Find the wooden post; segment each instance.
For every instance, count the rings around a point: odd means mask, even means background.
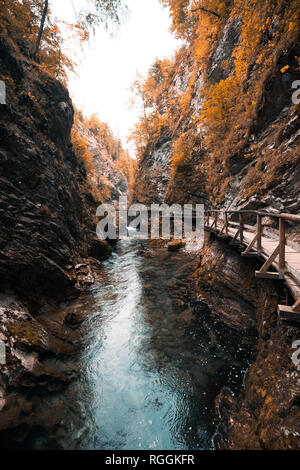
[[[240,242],[242,245],[243,241],[243,231],[244,227],[243,218],[243,214],[241,213],[239,213],[240,230]]]
[[[285,269],[285,247],[286,243],[285,226],[285,220],[281,218],[280,217],[279,224],[279,239],[280,243],[279,254],[279,268],[280,274],[284,274],[283,273]]]
[[[262,216],[258,214],[257,217],[257,251],[258,253],[262,251],[262,240],[261,242],[262,234]]]
[[[228,235],[228,214],[229,213],[225,212],[225,227],[226,235]]]

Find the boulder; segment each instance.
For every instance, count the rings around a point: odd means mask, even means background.
[[[112,249],[109,244],[105,241],[95,238],[90,241],[89,246],[89,256],[98,260],[102,260],[107,258],[111,255],[112,251]]]
[[[171,242],[166,246],[168,247],[168,251],[176,251],[181,248],[185,246],[185,242],[184,242],[181,240],[175,240]]]

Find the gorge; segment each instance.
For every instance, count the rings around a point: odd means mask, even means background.
[[[299,371],[292,361],[293,345],[299,338],[299,323],[278,321],[277,305],[290,301],[292,294],[282,280],[256,278],[254,273],[262,268],[261,259],[240,257],[240,245],[230,245],[207,230],[204,247],[196,251],[180,240],[137,240],[101,240],[96,236],[97,206],[107,203],[115,206],[120,197],[129,196],[131,203],[204,204],[206,209],[261,210],[265,213],[300,215],[299,103],[292,99],[295,82],[300,79],[298,6],[296,1],[205,1],[163,0],[169,10],[173,31],[184,43],[172,59],[157,59],[144,79],[134,85],[145,108],[131,136],[136,148],[137,160],[132,160],[122,144],[95,114],[88,118],[74,106],[59,71],[60,61],[51,52],[54,30],[47,30],[38,61],[30,54],[32,36],[23,34],[27,20],[36,34],[39,24],[32,6],[40,9],[43,3],[4,1],[0,8],[0,80],[6,85],[6,103],[0,106],[0,342],[5,345],[6,359],[0,363],[0,449],[207,450],[219,449],[252,450],[295,450],[300,448]],[[286,242],[300,250],[299,224],[289,221],[286,225]],[[265,230],[278,239],[280,226],[265,214],[262,222]]]

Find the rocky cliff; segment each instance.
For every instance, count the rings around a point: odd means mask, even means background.
[[[87,138],[90,150],[93,154],[93,164],[99,178],[106,177],[107,181],[91,181],[83,161],[76,156],[71,143],[71,130],[74,118],[73,106],[66,88],[58,81],[42,70],[40,66],[24,55],[6,35],[0,35],[0,78],[6,85],[6,105],[0,105],[0,339],[6,346],[6,363],[0,366],[0,445],[5,447],[12,442],[15,449],[26,437],[28,432],[42,423],[53,428],[61,419],[50,403],[56,393],[72,380],[77,371],[65,363],[66,359],[75,354],[77,341],[80,337],[77,330],[83,320],[73,311],[65,311],[63,317],[57,318],[55,314],[57,302],[77,295],[94,282],[97,269],[102,259],[110,255],[111,246],[96,239],[96,209],[99,203],[127,191],[127,180],[104,149],[100,141],[92,138],[90,133],[83,125],[77,130],[83,138]],[[60,371],[56,363],[58,356],[64,365]]]
[[[75,128],[88,145],[88,149],[92,156],[93,173],[91,177],[92,178],[93,186],[98,188],[102,197],[106,201],[117,202],[119,197],[127,194],[128,190],[128,180],[126,175],[121,171],[120,167],[109,152],[102,141],[82,123],[77,119],[75,126]]]
[[[7,104],[0,107],[0,182],[1,186],[0,201],[1,205],[0,216],[0,273],[1,283],[13,285],[16,290],[29,296],[38,291],[43,294],[57,296],[73,290],[77,280],[76,265],[96,252],[90,247],[98,242],[94,240],[96,208],[100,201],[96,199],[88,180],[86,168],[73,151],[70,137],[74,113],[72,103],[65,87],[45,72],[36,64],[21,54],[13,42],[3,35],[0,39],[0,78],[6,83],[7,97]],[[110,186],[117,196],[119,192],[128,190],[125,177],[112,164],[108,156],[104,158],[100,142],[93,142],[94,160],[99,176],[106,176],[112,180]],[[103,254],[109,251],[109,247],[103,246]],[[82,127],[81,133],[89,132]]]
[[[300,125],[299,99],[297,104],[291,99],[295,89],[293,83],[300,78],[299,61],[299,36],[296,31],[290,38],[286,32],[284,45],[280,39],[281,27],[285,20],[286,8],[278,9],[271,20],[273,26],[266,37],[261,37],[259,44],[262,51],[267,50],[272,39],[272,61],[268,55],[263,65],[258,51],[252,56],[240,60],[247,69],[240,89],[234,90],[238,76],[236,65],[239,51],[250,49],[244,42],[246,18],[236,17],[234,11],[229,11],[205,60],[197,61],[197,39],[183,47],[175,57],[168,78],[164,80],[156,101],[155,109],[163,123],[157,132],[146,136],[147,144],[140,155],[134,194],[134,200],[148,203],[160,201],[170,203],[202,202],[213,207],[237,209],[262,209],[298,213],[300,208],[299,187],[300,163],[299,159]],[[230,117],[240,105],[242,110],[231,124]],[[256,112],[245,111],[251,100]],[[254,91],[255,82],[259,90]]]

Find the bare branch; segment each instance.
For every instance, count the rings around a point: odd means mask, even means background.
[[[191,12],[196,12],[200,10],[213,15],[220,19],[221,19],[221,16],[217,13],[209,9],[207,9],[203,7],[197,7],[196,9],[192,9]]]

